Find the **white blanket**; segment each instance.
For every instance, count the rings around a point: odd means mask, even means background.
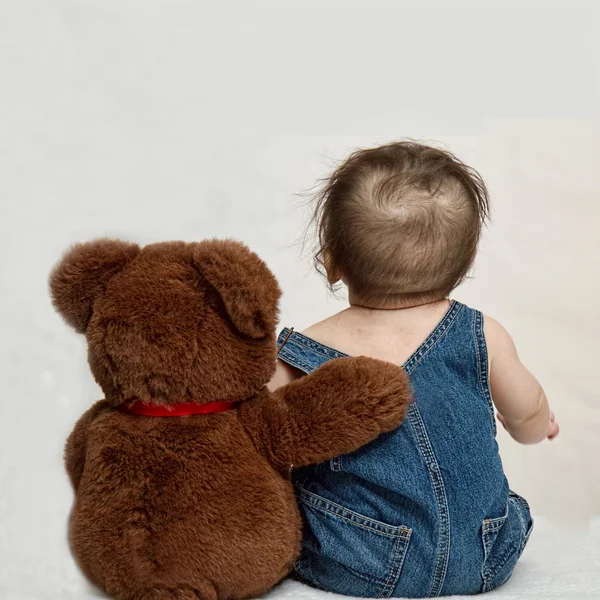
[[[498,600],[531,599],[593,599],[600,598],[600,518],[583,524],[563,524],[542,519],[536,519],[536,527],[525,553],[508,583],[490,594]],[[60,554],[51,555],[49,551],[57,546],[53,544],[48,546],[39,545],[37,555],[29,560],[19,560],[5,547],[0,546],[0,599],[5,600],[84,600],[107,598],[103,593],[89,585],[77,570],[65,544]],[[286,581],[266,596],[264,600],[339,600],[344,597],[317,591],[293,581]],[[410,573],[403,573],[406,578]]]

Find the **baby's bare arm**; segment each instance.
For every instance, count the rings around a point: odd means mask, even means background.
[[[558,427],[552,420],[546,395],[540,384],[521,362],[512,339],[506,330],[495,320],[486,315],[484,327],[489,359],[491,393],[494,404],[499,413],[499,419],[512,437],[517,441],[524,444],[535,444],[548,437],[553,438],[558,432]]]

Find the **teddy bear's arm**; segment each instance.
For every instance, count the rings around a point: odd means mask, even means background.
[[[66,469],[74,489],[77,490],[84,469],[88,431],[89,426],[98,415],[105,410],[111,408],[106,400],[101,400],[96,403],[81,416],[68,438],[65,447],[64,457]]]
[[[359,357],[338,359],[325,364],[314,372],[270,393],[266,391],[259,397],[242,405],[240,414],[243,422],[258,447],[274,466],[285,471],[292,465],[297,467],[319,463],[339,455],[354,451],[383,433],[398,427],[404,419],[411,396],[410,383],[402,369],[391,364],[373,359]]]

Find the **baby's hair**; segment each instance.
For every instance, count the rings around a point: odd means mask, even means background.
[[[313,219],[318,235],[318,247],[314,260],[319,271],[339,274],[359,300],[379,304],[425,302],[445,297],[463,281],[474,259],[482,227],[489,215],[489,202],[487,189],[480,175],[448,151],[413,141],[400,141],[373,148],[355,151],[335,170],[316,194]]]

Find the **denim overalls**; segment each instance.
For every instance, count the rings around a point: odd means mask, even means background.
[[[404,364],[416,397],[402,426],[353,453],[341,456],[319,466],[294,470],[294,479],[305,521],[303,552],[295,568],[301,579],[318,588],[346,595],[377,598],[398,597],[431,597],[456,594],[474,594],[494,589],[508,580],[528,540],[533,524],[527,502],[509,490],[497,448],[494,412],[489,388],[488,361],[481,313],[453,300],[449,310],[429,336]],[[286,328],[280,335],[280,359],[308,374],[326,361],[346,355]]]

